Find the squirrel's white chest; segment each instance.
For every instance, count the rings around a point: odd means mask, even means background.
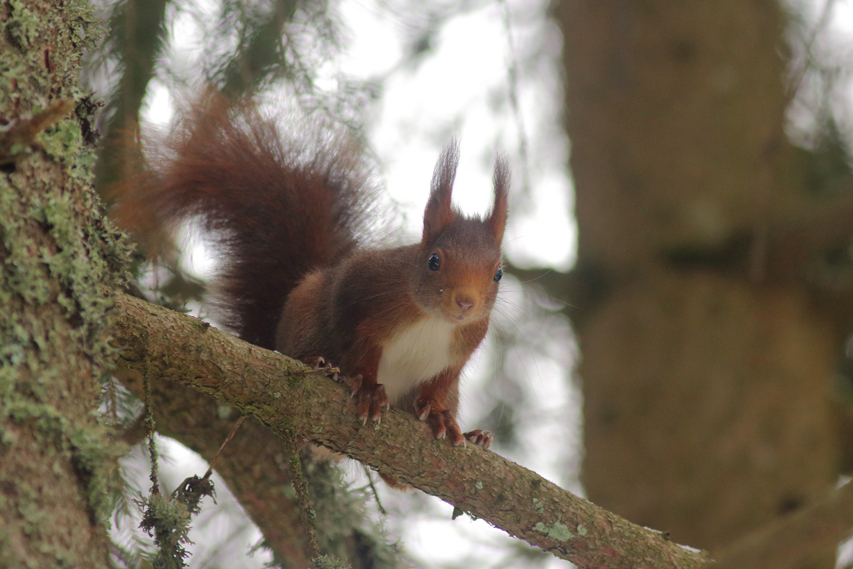
[[[394,404],[405,394],[417,384],[434,376],[451,364],[451,341],[455,327],[453,323],[434,318],[426,318],[410,327],[398,332],[382,346],[382,353],[378,368],[377,381],[384,385],[389,401]]]

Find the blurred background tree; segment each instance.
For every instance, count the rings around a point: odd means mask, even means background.
[[[495,147],[507,150],[515,163],[514,211],[506,248],[513,275],[505,287],[492,339],[463,387],[465,421],[497,432],[497,450],[637,523],[672,533],[672,540],[714,550],[801,506],[838,482],[850,466],[850,366],[845,350],[849,338],[853,188],[849,165],[849,70],[843,66],[845,3],[713,2],[537,2],[347,2],[127,0],[103,5],[112,25],[109,38],[90,60],[87,80],[105,99],[98,184],[107,203],[115,182],[135,172],[145,155],[127,141],[150,123],[166,124],[181,102],[208,83],[230,96],[250,95],[306,113],[321,113],[347,127],[373,151],[408,232],[415,235],[435,155],[455,132],[464,140],[457,199],[478,193],[463,209],[482,211],[488,201],[488,174]],[[528,566],[563,564],[476,524],[450,520],[450,509],[418,495],[381,494],[389,515],[377,512],[362,472],[347,466],[348,490],[326,470],[313,487],[329,499],[324,545],[365,566],[393,566],[395,551],[368,517],[402,540],[418,566]],[[288,484],[281,443],[247,423],[217,468],[275,556],[300,567],[306,555]],[[210,460],[235,418],[193,393],[158,385],[153,405],[161,432]],[[148,298],[201,310],[207,272],[183,260],[156,266],[140,261],[138,285]],[[197,566],[261,565],[267,557],[246,561],[227,532],[242,532],[257,541],[258,531],[219,518],[206,539],[195,532]],[[123,217],[149,251],[167,239],[142,211]],[[133,442],[138,409],[126,398],[116,414]],[[118,541],[142,540],[119,515]],[[812,567],[832,567],[835,550],[816,553]],[[571,141],[571,182],[567,176],[567,133]],[[177,447],[171,447],[178,463],[191,459]],[[578,239],[567,217],[575,208]]]
[[[833,107],[810,107],[803,85],[850,99],[839,87],[848,81],[819,84],[830,61],[819,57],[815,42],[827,34],[835,2],[824,3],[820,17],[805,24],[790,6],[771,1],[696,3],[563,2],[559,12],[565,43],[567,131],[571,139],[579,241],[575,274],[595,299],[579,307],[573,320],[579,339],[584,399],[584,486],[590,499],[641,524],[670,532],[675,541],[715,550],[809,502],[836,483],[850,461],[843,437],[849,422],[841,397],[849,380],[839,374],[850,329],[850,248],[853,225],[848,145],[850,133]],[[808,567],[832,567],[835,549],[814,554]],[[802,123],[788,118],[793,107],[813,115],[805,138]],[[836,80],[850,72],[835,68]]]

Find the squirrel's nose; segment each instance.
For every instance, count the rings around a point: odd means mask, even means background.
[[[458,296],[456,299],[456,303],[463,312],[470,310],[474,306],[474,302],[469,297],[465,296]]]

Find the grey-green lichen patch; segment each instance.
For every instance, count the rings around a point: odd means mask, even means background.
[[[566,525],[559,520],[555,521],[550,527],[542,522],[538,522],[533,528],[533,530],[546,535],[550,538],[559,541],[567,541],[575,537]]]
[[[479,490],[482,490],[484,486],[482,482],[481,481],[477,481],[475,484],[475,488]]]
[[[38,139],[47,155],[59,160],[68,157],[74,159],[74,168],[68,173],[75,177],[85,176],[85,168],[79,168],[85,164],[91,164],[94,159],[94,154],[84,150],[79,132],[79,125],[73,120],[64,120],[53,126],[39,136]]]
[[[323,555],[313,560],[314,568],[317,569],[347,569],[350,565],[336,556],[330,555]]]
[[[359,487],[347,479],[344,471],[340,466],[328,461],[303,460],[302,465],[317,523],[317,536],[321,551],[344,558],[347,558],[346,543],[355,528],[365,528],[359,531],[360,538],[366,539],[365,546],[370,547],[373,554],[375,567],[380,568],[400,567],[400,563],[395,561],[396,554],[395,548],[381,541],[374,541],[374,536],[383,536],[383,532],[373,525],[372,518],[366,514],[369,503],[375,498],[369,489]]]
[[[544,506],[540,499],[534,497],[533,500],[534,509],[537,513],[541,514],[544,513]]]
[[[97,519],[106,525],[118,497],[124,486],[117,461],[127,450],[121,442],[104,446],[103,442],[107,435],[106,429],[99,424],[94,427],[88,426],[71,431],[72,459],[79,475],[84,478],[87,487],[88,499]]]
[[[576,529],[577,533],[581,536],[585,536],[587,533],[587,529],[584,525],[580,524],[579,524]]]
[[[28,66],[4,58],[0,58],[0,105],[5,106],[11,101],[14,91],[13,86],[17,85],[18,81],[23,80],[26,76]]]
[[[21,146],[14,165],[0,174],[0,405],[0,443],[5,461],[0,483],[15,483],[15,497],[5,496],[4,510],[18,512],[20,536],[46,536],[32,540],[58,566],[96,566],[83,556],[86,546],[51,539],[54,521],[49,504],[67,511],[74,509],[73,496],[82,501],[90,522],[107,521],[116,485],[115,457],[123,450],[108,440],[105,427],[94,416],[99,389],[98,378],[108,371],[114,353],[107,340],[114,289],[123,282],[130,251],[127,242],[106,220],[91,186],[92,149],[83,143],[78,115],[72,113],[35,137],[35,144]],[[83,1],[28,3],[10,0],[0,45],[0,114],[12,120],[36,113],[57,100],[79,101],[82,97],[75,83],[80,60],[71,43],[92,45],[99,35],[90,5]],[[90,525],[84,522],[79,528],[91,537]],[[13,565],[2,559],[0,566]]]
[[[10,0],[7,20],[3,24],[4,32],[10,43],[3,48],[3,56],[0,60],[0,107],[7,112],[10,104],[26,101],[37,106],[50,102],[46,94],[52,99],[57,97],[79,101],[84,95],[79,89],[76,82],[84,49],[94,49],[106,32],[105,21],[97,17],[91,2],[87,0],[70,0],[63,2],[61,6],[36,7],[21,0]],[[57,18],[56,10],[61,10],[62,19]]]
[[[86,50],[95,48],[107,32],[107,21],[97,16],[93,4],[88,0],[69,0],[65,7],[66,21],[72,28],[71,38],[76,47]]]
[[[37,15],[32,12],[25,3],[20,0],[12,0],[9,2],[11,9],[11,13],[9,19],[6,24],[7,34],[16,45],[20,48],[26,48],[31,46],[39,37],[41,24]]]
[[[145,510],[141,526],[145,530],[156,539],[160,548],[154,566],[167,567],[179,567],[175,561],[183,557],[183,544],[189,542],[188,533],[190,528],[191,514],[186,504],[174,498],[158,494],[152,494],[145,499]]]
[[[230,418],[235,413],[235,409],[229,405],[219,404],[217,408],[217,414],[220,420],[226,420]]]
[[[126,240],[118,234],[102,216],[96,197],[91,191],[75,192],[50,192],[49,180],[29,180],[29,191],[24,195],[19,194],[14,176],[0,178],[0,217],[2,224],[3,269],[0,275],[0,294],[10,300],[17,295],[25,305],[36,307],[55,302],[64,308],[67,319],[74,322],[70,332],[99,367],[105,367],[113,352],[102,336],[107,322],[105,315],[113,304],[111,288],[124,281],[123,268],[129,260],[130,250]],[[0,334],[20,347],[22,341],[34,341],[22,335],[21,315],[11,310],[0,316]],[[17,351],[4,341],[5,350]]]

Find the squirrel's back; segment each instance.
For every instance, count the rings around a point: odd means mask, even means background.
[[[285,132],[250,102],[229,103],[215,97],[196,104],[168,139],[169,153],[155,164],[156,175],[144,194],[154,212],[171,221],[197,217],[204,229],[214,233],[220,260],[216,300],[226,322],[242,339],[268,349],[274,349],[276,330],[287,294],[312,270],[337,263],[357,247],[375,204],[372,170],[355,142],[319,122],[288,121],[288,128],[302,131]]]

